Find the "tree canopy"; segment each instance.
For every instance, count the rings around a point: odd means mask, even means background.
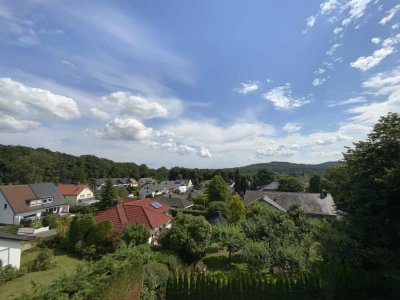
[[[207,193],[209,201],[228,201],[230,197],[230,196],[227,184],[224,180],[220,175],[215,175],[212,179],[209,184],[207,189]]]

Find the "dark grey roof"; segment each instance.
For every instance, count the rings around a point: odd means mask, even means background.
[[[3,232],[0,231],[0,238],[12,240],[16,240],[25,241],[31,240],[35,237],[32,236],[16,235]]]
[[[279,186],[279,182],[275,181],[273,182],[270,183],[270,184],[258,187],[257,190],[261,191],[272,190],[277,190],[278,186]]]
[[[305,213],[313,215],[336,215],[335,204],[331,195],[329,194],[323,199],[319,193],[300,193],[288,192],[266,191],[253,191],[247,190],[245,196],[245,204],[248,205],[255,201],[259,200],[267,202],[270,205],[275,206],[271,203],[275,202],[278,205],[285,210],[287,210],[294,205],[298,205]]]
[[[187,199],[175,197],[157,197],[156,199],[161,203],[166,204],[172,207],[177,208],[187,208],[193,205],[193,203]]]
[[[214,225],[220,225],[227,224],[227,220],[220,212],[219,215],[211,219],[209,222],[210,223]]]
[[[53,183],[34,183],[36,184],[31,184],[29,185],[34,193],[40,198],[53,197],[53,202],[49,203],[43,203],[43,207],[47,208],[65,204],[67,204],[67,202],[66,201],[57,188]]]

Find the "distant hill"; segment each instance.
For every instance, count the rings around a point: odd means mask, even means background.
[[[270,170],[275,173],[286,174],[290,173],[299,174],[311,174],[315,173],[320,174],[325,172],[329,167],[338,165],[341,163],[337,161],[333,161],[331,162],[327,162],[319,164],[301,164],[285,162],[275,162],[254,164],[246,166],[241,167],[237,168],[245,175],[249,175],[254,176],[258,170],[262,168],[266,168]]]

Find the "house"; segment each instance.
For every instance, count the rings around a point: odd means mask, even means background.
[[[151,183],[151,184],[153,183],[157,183],[157,181],[155,179],[151,178],[140,178],[138,182],[139,186],[141,186]]]
[[[193,188],[193,184],[191,180],[190,179],[187,179],[183,180],[167,181],[163,181],[159,184],[163,187],[164,191],[164,193],[176,192],[182,194],[186,193],[187,192],[191,189]]]
[[[95,180],[96,188],[97,191],[101,190],[105,185],[108,180],[110,180],[114,188],[115,187],[127,187],[131,186],[132,187],[136,187],[138,186],[138,182],[133,178],[104,178],[100,179],[97,179]]]
[[[163,192],[163,188],[160,184],[154,183],[149,183],[145,185],[140,189],[139,194],[140,198],[153,197],[154,197],[157,195],[161,195]]]
[[[276,209],[285,212],[291,207],[295,205],[299,206],[307,215],[331,220],[336,219],[338,215],[336,210],[334,201],[331,195],[327,193],[307,193],[285,192],[281,192],[269,190],[265,191],[259,191],[247,190],[244,199],[244,201],[247,206],[259,201],[270,208]]]
[[[80,205],[84,205],[88,203],[92,203],[94,200],[94,194],[87,184],[59,184],[57,187],[59,191],[62,195],[69,205],[73,206]]]
[[[279,182],[275,181],[272,182],[266,185],[262,186],[258,186],[257,189],[259,191],[277,190],[279,185]]]
[[[69,207],[67,202],[53,183],[36,183],[38,184],[18,185],[6,185],[0,186],[0,224],[11,224],[18,225],[22,219],[36,219],[47,213],[60,213],[69,211]]]
[[[165,195],[159,196],[153,199],[155,200],[162,204],[168,205],[173,208],[182,209],[186,209],[191,207],[195,204],[187,199],[187,195],[167,194],[169,195]]]
[[[106,220],[112,221],[114,228],[122,228],[128,225],[132,225],[136,223],[140,223],[150,229],[151,236],[148,243],[152,243],[158,235],[159,231],[165,228],[169,228],[172,217],[165,214],[172,208],[168,205],[160,203],[154,199],[133,200],[127,199],[126,200],[104,211],[100,212],[94,216],[94,221],[97,223]]]
[[[0,261],[2,266],[10,265],[18,269],[20,268],[21,254],[22,250],[23,242],[33,239],[33,237],[16,235],[0,232]]]

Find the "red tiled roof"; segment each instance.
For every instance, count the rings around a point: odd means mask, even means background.
[[[84,189],[88,187],[86,184],[59,184],[57,187],[61,194],[65,196],[66,195],[79,195]]]
[[[133,200],[129,201],[125,200],[124,202],[120,203],[113,207],[101,212],[94,216],[95,223],[105,220],[110,220],[116,228],[122,227],[128,224],[134,224],[138,222],[149,228],[153,229],[157,228],[173,219],[171,217],[164,214],[167,211],[172,207],[164,204],[159,208],[157,209],[151,206],[151,202],[157,201],[153,199],[145,199],[141,200]]]

